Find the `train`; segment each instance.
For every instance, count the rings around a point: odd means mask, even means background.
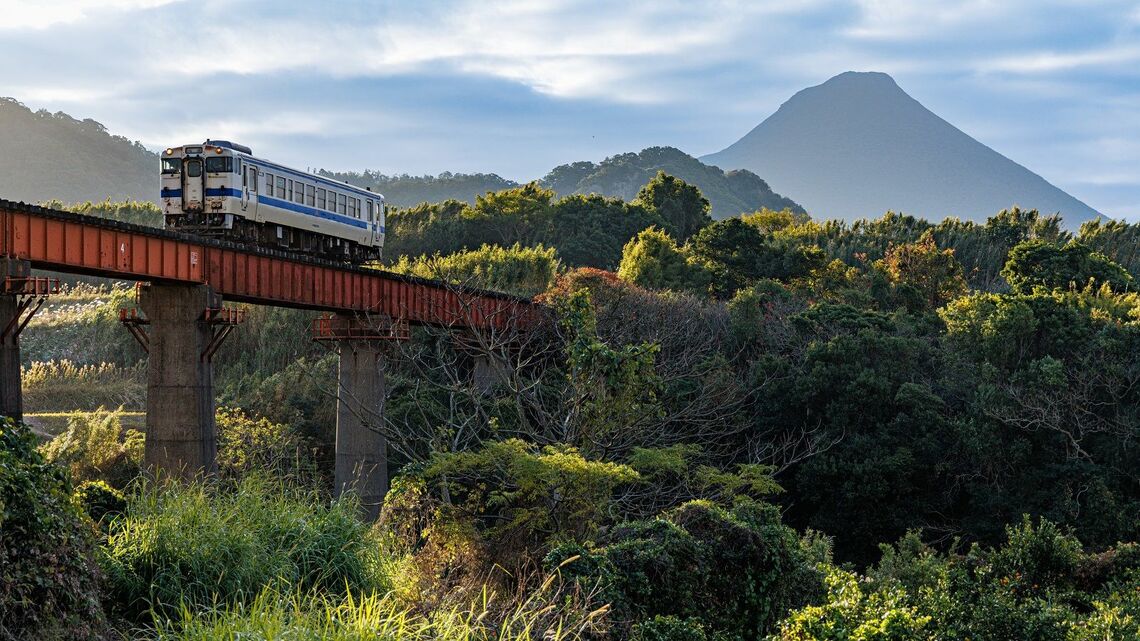
[[[254,156],[250,147],[223,140],[208,140],[203,143],[167,148],[161,154],[161,186],[160,195],[166,228],[268,248],[281,249],[339,261],[358,263],[381,258],[384,243],[386,206],[382,194],[307,172],[294,169]]]

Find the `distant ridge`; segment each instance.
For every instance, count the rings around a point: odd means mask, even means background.
[[[793,197],[817,219],[877,217],[889,209],[937,221],[949,215],[979,221],[1014,204],[1048,213],[1060,212],[1069,226],[1097,216],[1097,211],[946,122],[903,91],[888,74],[873,72],[847,72],[794,94],[780,109],[727,149],[700,158],[704,162],[728,169],[748,169],[764,177],[774,189]]]
[[[803,212],[801,206],[791,199],[774,192],[762,178],[748,170],[724,171],[717,167],[710,166],[673,147],[649,147],[638,153],[624,153],[607,158],[600,163],[583,161],[556,167],[541,180],[542,184],[562,195],[595,193],[632,201],[640,189],[660,170],[697,186],[710,202],[714,219],[721,219],[766,208],[774,210],[790,209],[796,212]]]
[[[0,98],[0,197],[31,202],[58,199],[66,202],[111,199],[154,200],[158,197],[158,156],[138,143],[109,133],[104,126],[92,119],[78,120],[61,112],[33,111],[13,98]]]

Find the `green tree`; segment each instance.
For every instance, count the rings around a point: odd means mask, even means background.
[[[1091,284],[1095,286],[1107,285],[1115,291],[1124,291],[1132,285],[1132,276],[1123,268],[1084,244],[1073,242],[1064,245],[1038,240],[1021,242],[1012,249],[1002,274],[1015,292],[1028,293],[1035,287],[1043,287],[1047,289],[1081,289]]]
[[[638,193],[634,203],[639,204],[665,221],[668,231],[680,242],[685,242],[700,229],[711,222],[709,201],[700,193],[698,188],[660,170]]]
[[[665,224],[661,218],[644,207],[636,204],[629,204],[615,198],[607,198],[596,194],[586,195],[568,195],[554,203],[549,226],[542,233],[543,242],[548,246],[557,247],[559,256],[568,266],[591,266],[609,270],[616,269],[622,257],[622,247],[639,232],[654,225],[661,226]]]
[[[654,226],[641,232],[627,243],[623,249],[621,262],[617,273],[621,279],[649,289],[671,289],[681,291],[703,291],[711,282],[711,274],[700,264],[689,260],[684,253],[667,233]]]
[[[749,224],[739,218],[729,218],[704,227],[691,238],[685,249],[693,259],[706,267],[712,275],[713,291],[720,297],[729,298],[737,291],[762,278],[787,279],[806,275],[813,269],[823,266],[824,260],[822,252],[814,248],[772,242],[755,226]]]
[[[554,191],[542,187],[535,181],[522,186],[476,196],[476,204],[465,213],[465,217],[478,224],[475,232],[483,231],[485,235],[479,244],[491,243],[507,246],[515,244],[532,245],[540,241],[539,234],[547,224],[552,213],[552,203],[556,195]]]
[[[897,286],[913,288],[931,308],[936,308],[966,292],[967,285],[963,275],[962,268],[955,258],[953,249],[940,250],[936,245],[932,231],[926,230],[917,242],[894,246],[889,249],[880,264],[892,282]]]
[[[523,247],[517,244],[507,248],[496,245],[486,245],[474,250],[465,250],[447,255],[438,254],[421,256],[413,259],[405,256],[389,268],[393,271],[425,278],[444,280],[463,285],[484,288],[527,296],[533,296],[546,290],[552,285],[560,266],[554,249],[541,246]]]
[[[104,615],[99,603],[98,576],[92,553],[94,545],[91,526],[71,498],[71,488],[66,469],[47,462],[36,449],[36,438],[28,427],[0,417],[0,638],[37,640],[60,639],[103,639]]]

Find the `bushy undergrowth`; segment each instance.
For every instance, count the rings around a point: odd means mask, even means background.
[[[102,481],[87,481],[76,487],[74,494],[75,500],[81,509],[96,523],[101,523],[105,520],[109,520],[121,514],[126,510],[127,504],[125,496],[119,491]]]
[[[130,498],[126,514],[111,521],[107,541],[99,557],[106,576],[106,602],[111,613],[135,622],[148,622],[153,614],[161,618],[177,616],[180,609],[197,612],[221,605],[238,605],[251,602],[265,588],[305,592],[316,590],[329,594],[385,592],[389,583],[383,567],[384,558],[378,538],[356,517],[356,505],[347,499],[329,503],[316,493],[294,489],[253,476],[232,487],[197,483],[184,486],[163,483],[140,485]]]
[[[47,462],[35,448],[36,439],[25,426],[0,417],[0,640],[97,639],[104,624],[99,602],[97,567],[92,557],[93,537],[89,523],[71,499],[70,486],[65,470]]]
[[[909,534],[895,546],[883,546],[884,558],[866,577],[828,567],[828,597],[824,603],[796,611],[781,624],[777,641],[849,641],[970,639],[976,641],[1109,641],[1140,638],[1140,552],[1135,544],[1124,544],[1102,553],[1086,553],[1079,541],[1046,520],[1036,524],[1026,519],[1021,525],[1008,527],[1006,544],[995,548],[975,546],[967,552],[942,554],[923,544],[916,533]]]
[[[312,485],[318,477],[318,469],[313,457],[313,449],[291,426],[264,418],[253,417],[239,409],[223,407],[217,409],[216,420],[218,443],[218,473],[220,478],[227,480],[238,480],[250,474],[269,474],[278,479],[285,479],[303,486]]]
[[[728,638],[761,639],[791,610],[823,597],[822,577],[815,564],[829,560],[827,542],[801,538],[781,522],[777,508],[747,500],[728,510],[704,501],[692,501],[653,519],[623,523],[605,534],[596,547],[568,545],[555,549],[548,558],[550,564],[579,556],[563,570],[587,584],[596,582],[602,586],[602,596],[613,606],[615,623],[626,630],[642,621],[635,631],[642,638],[682,638],[703,631]]]

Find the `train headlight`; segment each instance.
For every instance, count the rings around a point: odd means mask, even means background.
[[[165,154],[168,155],[172,155],[173,153],[173,149],[169,148],[168,147],[165,151]]]
[[[220,155],[223,153],[223,149],[219,147],[218,147],[216,148],[215,149],[215,153]]]

